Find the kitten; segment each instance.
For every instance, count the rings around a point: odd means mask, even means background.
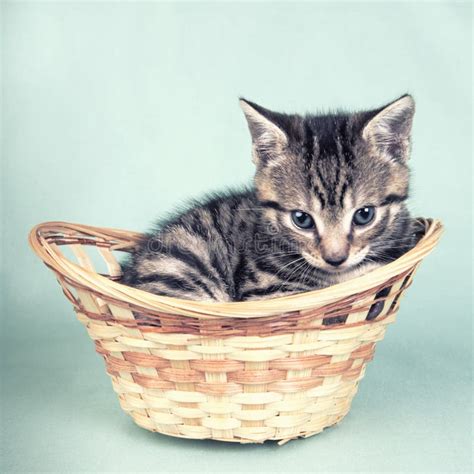
[[[253,160],[256,166],[254,185],[242,191],[220,194],[192,204],[188,210],[165,222],[147,235],[124,266],[122,283],[157,294],[193,300],[238,301],[275,297],[326,287],[367,272],[400,256],[414,245],[413,225],[405,204],[408,195],[410,136],[415,104],[411,96],[405,95],[386,106],[365,112],[299,116],[273,112],[244,99],[239,101],[247,120],[253,144]]]

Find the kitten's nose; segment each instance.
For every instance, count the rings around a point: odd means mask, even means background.
[[[332,266],[336,267],[340,265],[346,261],[347,260],[347,256],[333,256],[329,257],[324,257],[325,262],[331,265]]]
[[[350,252],[350,246],[348,240],[344,235],[342,229],[337,229],[332,232],[322,239],[320,252],[323,259],[326,263],[334,267],[337,267],[344,263],[348,259]]]

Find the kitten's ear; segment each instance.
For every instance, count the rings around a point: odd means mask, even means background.
[[[415,108],[415,104],[413,98],[409,95],[404,95],[392,103],[377,111],[364,127],[362,134],[363,138],[376,148],[380,154],[394,160],[404,162],[408,159],[410,148],[410,136]]]
[[[288,137],[281,127],[276,123],[283,115],[275,113],[247,100],[240,98],[239,103],[246,117],[253,144],[253,159],[254,163],[266,162],[277,156],[285,149],[288,144]]]

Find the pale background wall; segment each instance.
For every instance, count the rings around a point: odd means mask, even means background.
[[[235,470],[275,472],[326,471],[466,471],[470,470],[471,351],[472,347],[471,254],[472,211],[471,186],[471,45],[472,13],[469,2],[403,3],[191,3],[3,2],[2,193],[3,258],[2,275],[2,471],[193,471],[226,472]],[[332,107],[364,108],[382,104],[407,91],[415,95],[417,110],[414,128],[412,209],[417,214],[442,218],[447,229],[440,247],[423,265],[402,307],[397,324],[391,327],[365,377],[350,414],[341,425],[318,436],[277,448],[273,445],[242,446],[178,440],[145,432],[122,413],[100,360],[52,276],[26,246],[27,233],[34,224],[51,219],[141,230],[175,205],[202,192],[247,182],[252,176],[249,136],[236,100],[240,94],[276,110],[305,112]]]

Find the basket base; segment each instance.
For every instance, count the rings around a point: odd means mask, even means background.
[[[290,441],[302,438],[308,438],[318,434],[328,428],[330,428],[340,423],[350,410],[350,402],[349,407],[342,414],[331,416],[332,420],[327,424],[315,430],[301,431],[294,435],[282,438],[283,437],[263,437],[257,433],[245,438],[241,437],[224,438],[218,437],[204,437],[184,435],[180,433],[165,431],[161,431],[155,428],[151,428],[142,423],[140,419],[132,416],[135,423],[142,428],[146,430],[164,435],[183,439],[206,440],[244,444],[263,444],[268,441],[275,441],[280,447]]]

